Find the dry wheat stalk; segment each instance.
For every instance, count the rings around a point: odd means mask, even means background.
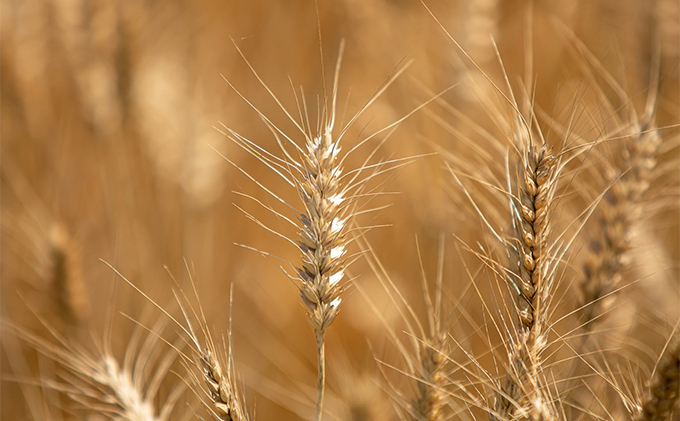
[[[656,368],[647,393],[635,417],[635,421],[657,421],[670,420],[672,414],[676,414],[680,407],[680,336],[676,331],[675,335],[658,364]]]
[[[239,166],[232,164],[278,201],[296,212],[296,222],[256,199],[248,196],[297,230],[296,239],[266,226],[244,210],[247,217],[271,232],[295,245],[301,254],[301,263],[292,264],[294,275],[285,273],[298,287],[310,323],[314,330],[317,347],[318,369],[318,393],[315,417],[317,421],[322,418],[325,384],[325,332],[337,317],[346,281],[345,270],[356,259],[349,259],[346,248],[351,241],[369,228],[355,226],[355,217],[378,209],[359,209],[359,201],[380,194],[368,187],[368,183],[375,177],[412,163],[415,157],[391,160],[374,164],[367,164],[378,149],[371,151],[363,165],[345,173],[343,166],[347,157],[376,136],[392,129],[424,105],[384,128],[366,137],[341,156],[341,140],[363,112],[386,90],[406,67],[398,68],[338,133],[334,133],[339,76],[345,42],[340,47],[330,97],[325,90],[315,133],[311,127],[303,93],[301,103],[296,95],[300,121],[295,120],[249,64],[251,70],[305,139],[301,146],[276,126],[240,94],[245,101],[255,109],[274,135],[283,154],[282,158],[267,151],[230,129],[226,128],[230,139],[271,169],[289,185],[295,188],[303,208],[300,212],[257,181]],[[322,71],[322,82],[325,88],[325,77]]]
[[[657,163],[656,155],[661,143],[661,138],[653,124],[649,121],[635,128],[633,135],[626,140],[622,154],[625,171],[623,174],[614,171],[608,176],[612,186],[605,194],[599,205],[600,209],[599,228],[597,235],[590,243],[588,255],[583,266],[584,276],[580,283],[580,304],[584,309],[584,328],[589,331],[595,323],[606,311],[612,300],[606,300],[607,296],[612,293],[621,281],[623,271],[629,263],[629,252],[631,245],[631,232],[640,215],[643,196],[649,187],[653,171]]]
[[[505,419],[525,418],[534,420],[555,418],[540,389],[540,354],[546,347],[547,306],[552,285],[551,259],[547,254],[552,250],[549,241],[551,205],[556,187],[557,167],[557,159],[546,143],[536,148],[528,137],[519,142],[523,154],[519,167],[519,191],[512,203],[513,223],[515,227],[518,264],[516,280],[512,280],[518,287],[517,307],[521,322],[516,342],[511,344],[509,368],[502,391],[497,397],[494,417]]]

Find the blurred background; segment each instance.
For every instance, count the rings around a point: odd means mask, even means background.
[[[397,66],[410,61],[409,67],[347,133],[348,144],[393,122],[448,87],[441,99],[493,133],[493,119],[487,115],[485,83],[419,0],[318,1],[318,17],[312,0],[220,1],[2,0],[0,66],[2,267],[2,319],[47,337],[39,318],[45,318],[71,340],[86,344],[110,342],[115,354],[122,356],[136,321],[149,326],[163,316],[101,261],[107,262],[159,304],[177,312],[171,289],[176,283],[186,289],[192,274],[207,318],[218,335],[229,327],[229,286],[234,285],[233,323],[235,355],[258,419],[298,419],[312,416],[317,371],[314,341],[296,290],[278,268],[279,262],[234,244],[243,244],[296,261],[295,249],[248,220],[233,203],[276,225],[276,219],[234,192],[242,192],[264,199],[263,191],[219,155],[224,156],[296,205],[294,193],[282,181],[220,133],[221,123],[274,152],[276,141],[255,111],[225,82],[224,77],[277,126],[293,134],[293,126],[250,70],[248,62],[288,109],[297,116],[292,86],[303,87],[313,120],[322,85],[317,23],[321,28],[326,76],[331,75],[341,40],[347,41],[340,77],[339,102],[344,121],[357,112]],[[657,122],[670,146],[664,149],[667,172],[658,180],[660,203],[645,227],[646,254],[634,279],[655,278],[654,294],[641,296],[637,323],[666,327],[648,329],[643,366],[651,367],[678,313],[677,126],[679,111],[680,3],[676,0],[534,0],[483,0],[449,1],[426,1],[441,24],[492,79],[503,86],[501,67],[493,47],[494,39],[512,85],[519,89],[532,61],[536,104],[549,115],[568,116],[576,101],[597,101],[596,96],[576,95],[588,83],[580,70],[585,57],[573,47],[579,39],[614,79],[624,87],[636,109],[641,113],[659,61]],[[400,193],[376,199],[388,208],[363,220],[367,224],[389,224],[366,235],[390,276],[420,316],[424,312],[420,262],[430,281],[437,275],[437,252],[444,243],[444,297],[466,310],[449,319],[449,330],[477,354],[488,344],[471,333],[484,323],[484,310],[469,283],[480,263],[461,248],[485,241],[484,228],[438,155],[428,155],[386,178],[385,190]],[[394,352],[383,325],[360,293],[347,294],[340,315],[328,333],[330,411],[338,420],[396,419],[375,356],[389,360]],[[466,154],[459,137],[476,138],[442,103],[434,103],[407,119],[378,151],[374,161],[443,151]],[[32,419],[28,407],[37,403],[28,380],[50,371],[32,351],[3,331],[1,418]],[[400,331],[400,317],[366,263],[360,259],[351,270],[386,321]],[[583,112],[582,134],[598,137],[595,115]],[[574,268],[565,278],[579,273],[578,252],[583,244],[575,244],[567,267]],[[591,200],[607,186],[591,182]],[[574,303],[567,281],[564,303]],[[60,398],[40,398],[58,405]],[[178,330],[170,325],[168,339]]]

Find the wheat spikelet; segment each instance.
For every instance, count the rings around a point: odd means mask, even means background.
[[[655,369],[654,375],[649,386],[649,389],[643,400],[638,412],[635,417],[635,421],[661,421],[671,419],[671,415],[677,412],[680,408],[680,336],[675,331],[675,335]]]
[[[639,221],[643,196],[648,189],[657,160],[656,155],[662,139],[650,121],[635,128],[635,132],[626,142],[622,153],[622,157],[626,171],[622,174],[613,170],[609,177],[612,186],[605,194],[600,204],[599,230],[596,237],[590,242],[588,255],[583,267],[584,276],[580,283],[580,305],[584,307],[584,326],[588,331],[600,319],[612,300],[605,299],[620,284],[623,270],[629,265],[632,227]]]

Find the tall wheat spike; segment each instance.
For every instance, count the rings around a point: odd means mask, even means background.
[[[345,172],[343,166],[347,157],[382,133],[390,134],[396,126],[426,104],[422,104],[404,117],[364,138],[342,155],[340,143],[348,130],[365,110],[384,92],[406,67],[398,67],[339,132],[335,132],[338,86],[344,46],[342,41],[335,68],[332,92],[330,96],[325,91],[316,130],[312,131],[303,92],[300,100],[296,95],[300,120],[294,119],[251,66],[252,71],[304,138],[304,144],[300,145],[276,126],[240,94],[236,92],[257,111],[275,137],[284,157],[279,157],[265,150],[243,136],[226,127],[226,135],[239,146],[259,160],[295,189],[302,205],[302,210],[297,210],[238,166],[225,158],[275,199],[295,213],[297,222],[251,196],[243,195],[253,200],[297,230],[297,239],[266,226],[244,210],[247,217],[269,231],[293,244],[301,254],[301,263],[291,264],[294,274],[285,273],[298,287],[301,299],[307,311],[308,320],[314,330],[317,347],[318,369],[318,393],[315,420],[322,418],[325,384],[325,332],[337,316],[346,284],[345,271],[357,258],[348,256],[348,245],[357,237],[373,227],[356,227],[355,217],[375,211],[381,208],[363,208],[360,202],[380,194],[379,187],[370,187],[368,183],[376,177],[409,164],[418,157],[399,158],[368,165],[381,143],[369,153],[362,166]],[[322,68],[322,80],[325,88],[325,76]],[[259,252],[271,257],[271,253]]]
[[[513,224],[517,241],[518,272],[516,278],[512,280],[519,288],[516,304],[521,323],[517,335],[516,343],[511,344],[509,368],[501,394],[497,397],[496,410],[500,419],[514,419],[518,417],[532,419],[554,419],[555,415],[551,413],[550,406],[544,400],[543,393],[540,389],[540,354],[546,346],[547,305],[553,281],[550,254],[552,248],[548,240],[550,229],[551,207],[556,186],[557,160],[548,145],[534,146],[530,137],[521,136],[524,140],[519,143],[522,153],[519,168],[519,188],[518,195],[512,203]]]
[[[414,309],[393,281],[372,247],[365,238],[360,240],[360,247],[366,251],[366,259],[378,281],[384,289],[391,301],[399,310],[409,336],[410,349],[399,337],[394,327],[383,321],[379,311],[360,285],[356,286],[382,322],[391,340],[399,352],[406,365],[404,372],[414,383],[413,393],[407,394],[387,379],[389,385],[399,406],[403,408],[402,418],[415,421],[436,421],[445,419],[445,388],[448,381],[447,376],[448,358],[447,353],[447,332],[444,326],[442,310],[444,250],[442,237],[440,247],[434,296],[432,298],[421,256],[421,279],[426,306],[427,324],[422,323],[415,313]]]
[[[640,219],[643,196],[649,187],[657,161],[657,152],[661,143],[661,138],[652,121],[648,120],[639,125],[634,125],[632,134],[626,139],[622,153],[623,173],[614,170],[609,175],[609,180],[612,185],[600,203],[600,214],[597,235],[590,243],[588,254],[583,267],[584,276],[579,285],[581,293],[579,305],[584,309],[583,324],[586,330],[590,331],[596,322],[601,319],[611,301],[604,299],[620,285],[623,270],[630,264],[631,233],[634,226]]]
[[[200,397],[203,404],[213,418],[222,421],[249,421],[250,417],[248,413],[242,391],[238,386],[232,348],[231,331],[231,310],[233,301],[233,285],[232,283],[229,297],[230,325],[227,333],[228,341],[228,349],[223,349],[216,344],[201,305],[195,281],[188,266],[186,269],[190,276],[190,283],[195,300],[199,307],[195,308],[181,290],[179,294],[172,290],[185,322],[181,322],[126,278],[117,270],[107,263],[110,268],[124,281],[164,314],[171,321],[178,327],[185,336],[183,340],[188,342],[192,348],[189,355],[174,347],[186,369],[195,393]],[[193,319],[198,321],[198,331],[194,328]]]

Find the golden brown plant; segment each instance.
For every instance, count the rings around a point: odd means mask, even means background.
[[[510,344],[510,358],[508,371],[502,391],[496,402],[496,411],[501,419],[525,418],[535,420],[541,419],[550,420],[556,417],[545,397],[540,373],[541,355],[547,345],[548,306],[554,289],[554,257],[550,255],[555,249],[549,239],[553,209],[552,204],[557,184],[559,162],[546,143],[534,147],[530,136],[520,136],[519,147],[522,153],[518,171],[518,194],[511,207],[515,229],[518,264],[517,273],[509,280],[518,288],[516,305],[521,323],[516,338]]]
[[[301,0],[165,2],[161,1],[5,0],[0,17],[0,216],[0,316],[6,326],[0,339],[0,418],[11,420],[133,419],[178,421],[191,418],[226,420],[438,421],[486,419],[610,420],[677,418],[677,339],[666,345],[657,331],[675,320],[679,297],[680,78],[677,63],[680,51],[678,0],[512,1]],[[110,318],[133,318],[174,299],[180,302],[138,329]],[[99,259],[106,260],[155,301],[125,287]],[[330,69],[320,45],[341,46],[333,76]],[[111,342],[94,351],[79,345],[87,335]],[[646,373],[661,354],[647,389],[638,373]],[[190,279],[176,281],[166,274],[182,272],[190,265]],[[155,328],[170,321],[180,338]],[[236,291],[232,326],[230,288]],[[424,275],[437,266],[436,280]],[[246,217],[264,230],[242,223]]]
[[[638,421],[659,421],[671,419],[671,415],[680,411],[680,336],[676,331],[671,341],[654,370],[652,379],[646,392],[638,412],[634,418]]]
[[[641,215],[643,197],[649,187],[657,161],[657,152],[661,144],[661,137],[650,120],[634,127],[633,133],[625,141],[623,149],[623,172],[613,172],[608,176],[611,186],[598,206],[600,214],[597,235],[589,244],[589,251],[584,264],[584,277],[580,283],[581,294],[579,303],[583,308],[585,330],[591,330],[595,322],[605,314],[612,300],[610,296],[620,284],[623,270],[630,265],[630,253],[632,232]]]

